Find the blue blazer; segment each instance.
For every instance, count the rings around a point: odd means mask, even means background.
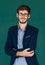
[[[7,38],[5,46],[5,53],[11,56],[11,58],[10,65],[13,65],[14,62],[17,57],[16,54],[17,51],[21,51],[27,48],[31,48],[30,52],[32,50],[34,50],[35,52],[37,41],[38,29],[28,24],[27,24],[24,36],[23,41],[23,49],[19,49],[17,48],[18,36],[18,26],[17,25],[15,26],[10,27],[9,29]],[[25,57],[26,60],[28,65],[39,65],[36,57],[36,53],[33,53],[35,54],[31,57]],[[14,50],[14,48],[15,48],[15,49]]]

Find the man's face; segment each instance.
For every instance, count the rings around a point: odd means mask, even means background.
[[[22,24],[27,22],[28,18],[30,18],[30,15],[29,15],[27,10],[20,10],[18,14],[17,15],[18,18],[20,23],[22,23]]]

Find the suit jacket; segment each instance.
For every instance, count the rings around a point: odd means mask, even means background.
[[[13,65],[14,62],[17,57],[16,54],[17,51],[21,51],[27,48],[31,48],[30,52],[32,50],[34,50],[35,52],[36,46],[37,41],[38,29],[28,24],[27,25],[25,31],[25,33],[23,39],[23,49],[19,49],[17,48],[18,36],[18,26],[17,25],[15,26],[10,27],[9,29],[7,38],[5,46],[5,53],[11,56],[11,58],[10,65]],[[25,57],[26,60],[28,65],[39,65],[36,57],[36,53],[33,53],[35,54],[31,57]],[[15,49],[14,50],[14,48],[15,48]]]

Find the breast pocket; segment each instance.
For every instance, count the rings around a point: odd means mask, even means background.
[[[30,38],[32,36],[30,35],[29,35],[24,38]]]
[[[25,43],[24,43],[26,48],[28,48],[30,44],[31,39],[31,35],[29,35],[25,37]]]

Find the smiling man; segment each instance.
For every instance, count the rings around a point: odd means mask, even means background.
[[[29,7],[26,5],[22,5],[18,7],[17,10],[17,14],[16,15],[18,19],[19,20],[18,25],[10,27],[8,32],[8,36],[6,41],[5,50],[6,54],[10,55],[11,56],[11,60],[10,65],[38,65],[38,63],[35,52],[36,46],[37,41],[38,29],[28,24],[28,19],[30,18],[30,14],[31,10],[30,7]]]

